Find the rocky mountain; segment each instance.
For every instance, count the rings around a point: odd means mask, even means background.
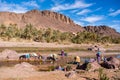
[[[120,37],[120,33],[116,32],[116,30],[107,26],[103,25],[99,25],[101,26],[87,26],[83,27],[86,31],[95,33],[103,36],[107,36],[116,37]]]
[[[115,29],[113,29],[107,26],[91,26],[81,27],[81,26],[76,24],[68,17],[62,14],[59,14],[59,13],[46,10],[44,11],[34,10],[30,10],[32,11],[29,11],[25,13],[21,13],[17,14],[19,13],[7,12],[0,12],[0,25],[2,24],[7,25],[14,24],[18,27],[20,28],[24,28],[26,26],[24,25],[31,24],[35,27],[39,29],[42,28],[51,28],[57,30],[59,30],[65,32],[80,32],[85,31],[92,32],[105,36],[109,36],[120,37],[120,33],[116,32]]]
[[[19,27],[21,28],[25,27],[26,24],[31,24],[37,28],[51,28],[57,30],[71,32],[77,32],[85,30],[80,26],[76,24],[69,18],[61,14],[54,12],[49,11],[45,10],[47,11],[32,10],[30,11],[29,11],[25,13],[19,14],[11,12],[0,12],[0,24],[4,24],[7,25],[11,24],[15,24]]]

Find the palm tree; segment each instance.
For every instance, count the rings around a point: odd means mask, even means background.
[[[3,24],[1,24],[0,27],[0,36],[4,37],[5,36],[6,26]]]
[[[37,29],[36,28],[32,28],[34,27],[30,24],[29,24],[27,25],[26,25],[25,29],[24,29],[22,34],[21,37],[27,39],[31,39],[35,36],[37,35]]]

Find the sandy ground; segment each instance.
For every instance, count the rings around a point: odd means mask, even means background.
[[[86,48],[97,45],[98,46],[105,48],[107,50],[116,50],[120,51],[120,44],[98,44],[100,43],[96,44],[78,44],[66,43],[62,44],[56,43],[47,43],[43,42],[45,43],[37,42],[29,42],[31,41],[27,42],[20,42],[6,41],[0,41],[0,47],[37,47],[50,48],[67,48],[65,47],[70,48],[70,47],[73,48]]]
[[[76,75],[72,78],[71,76],[71,79],[68,78],[64,75],[69,72],[61,71],[56,71],[44,72],[40,72],[36,70],[36,67],[30,64],[24,62],[20,64],[16,64],[14,67],[1,67],[0,70],[0,80],[72,80],[76,78],[76,79],[81,80],[86,80],[81,78],[83,77],[77,77]]]
[[[21,69],[16,68],[12,67],[7,68],[9,67],[4,68],[6,67],[2,68],[0,68],[0,80],[99,80],[98,77],[98,71],[92,72],[85,71],[81,70],[78,70],[76,71],[80,73],[76,73],[72,75],[70,76],[72,77],[67,77],[64,75],[70,72],[73,72],[71,71],[67,72],[61,71],[57,71],[45,72],[41,72],[28,70],[24,70],[24,71]],[[120,78],[120,70],[106,70],[108,69],[104,70],[104,73],[108,75],[107,76],[111,79],[109,80],[119,80]],[[116,77],[116,79],[115,79],[112,77]]]
[[[68,47],[79,46],[81,45],[75,44],[65,44],[67,45],[64,44],[52,43],[48,43],[34,42],[9,42],[5,41],[7,42],[1,42],[0,40],[0,47]]]

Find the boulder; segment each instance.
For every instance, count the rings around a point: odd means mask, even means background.
[[[119,69],[120,67],[120,61],[116,58],[114,57],[110,57],[106,59],[107,60],[103,62],[102,65],[104,67],[110,69]]]
[[[81,69],[89,71],[93,71],[99,69],[101,66],[96,62],[98,61],[93,61],[95,62],[90,62],[82,64],[83,65],[79,65],[78,64],[77,69]]]

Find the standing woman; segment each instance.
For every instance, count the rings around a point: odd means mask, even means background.
[[[65,55],[64,50],[61,50],[61,56],[64,57]]]
[[[101,56],[101,52],[98,48],[98,52],[96,54],[98,64],[99,62],[100,64]]]

